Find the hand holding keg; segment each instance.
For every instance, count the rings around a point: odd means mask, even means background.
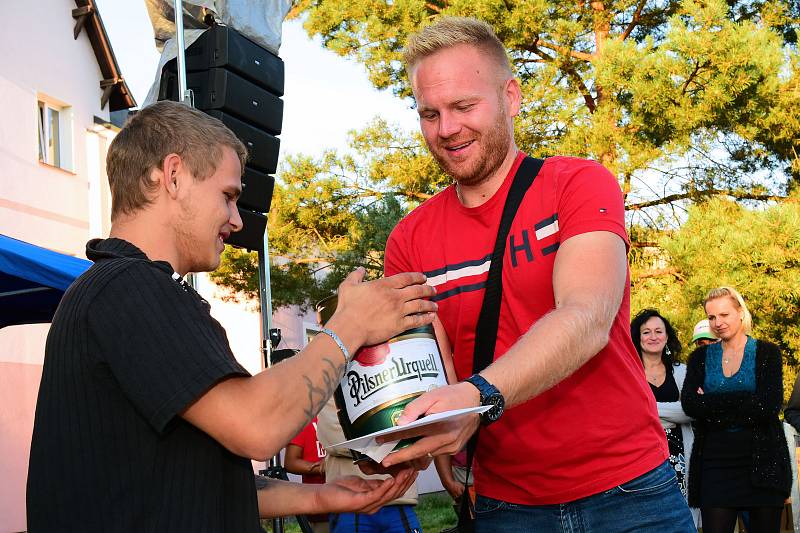
[[[438,306],[427,299],[435,295],[435,288],[425,285],[426,277],[420,273],[402,273],[388,277],[370,281],[364,281],[365,270],[359,267],[347,277],[339,286],[336,311],[327,323],[328,327],[345,337],[340,328],[346,329],[348,340],[352,339],[355,345],[352,350],[363,345],[378,344],[404,331],[432,323]]]
[[[412,464],[420,458],[446,454],[452,455],[463,449],[471,436],[478,428],[480,420],[477,414],[469,414],[463,416],[392,435],[391,439],[402,438],[423,437],[411,445],[388,455],[381,463],[385,467],[407,463]],[[398,422],[400,426],[413,421],[422,416],[454,410],[480,406],[480,397],[476,388],[468,383],[463,382],[435,389],[420,396],[407,405]]]

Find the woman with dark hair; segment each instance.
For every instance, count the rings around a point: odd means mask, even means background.
[[[681,346],[674,329],[666,318],[654,309],[643,309],[631,321],[631,337],[644,367],[646,377],[657,403],[659,416],[666,435],[670,454],[669,461],[675,471],[679,486],[683,495],[687,497],[687,483],[688,461],[693,441],[693,435],[689,417],[683,411],[680,401],[680,393],[686,373],[686,367],[676,361],[681,350]],[[693,516],[697,525],[698,513],[693,509]]]
[[[704,533],[729,533],[733,531],[738,511],[749,511],[749,532],[754,533],[777,533],[780,529],[781,512],[791,484],[791,469],[787,444],[779,416],[783,401],[782,358],[778,347],[768,342],[751,338],[752,318],[741,295],[731,287],[720,287],[710,291],[703,304],[712,330],[722,342],[697,348],[689,357],[687,375],[682,393],[682,403],[685,411],[695,419],[696,444],[692,457],[689,491],[689,503],[701,507]]]

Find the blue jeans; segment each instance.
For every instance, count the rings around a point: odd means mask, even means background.
[[[376,513],[371,515],[367,514],[351,513],[331,514],[329,522],[330,526],[330,533],[422,533],[422,529],[412,505],[390,505],[382,508]]]
[[[531,506],[508,503],[478,495],[476,503],[476,533],[636,533],[687,533],[696,531],[691,514],[677,484],[675,473],[670,464],[666,462],[649,472],[628,482],[598,494],[564,504]]]

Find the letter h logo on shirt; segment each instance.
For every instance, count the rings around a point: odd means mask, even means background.
[[[528,229],[523,229],[521,233],[521,242],[517,243],[517,237],[512,233],[509,237],[508,248],[512,267],[518,267],[518,253],[523,252],[528,263],[532,262],[534,259],[531,243],[530,234]],[[534,225],[535,236],[537,241],[541,241],[559,233],[558,217],[557,213],[551,216],[546,218]],[[558,249],[558,241],[541,249],[542,255],[548,255],[554,252]]]

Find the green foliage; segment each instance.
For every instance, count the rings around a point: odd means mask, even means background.
[[[598,159],[619,175],[631,223],[633,311],[650,304],[668,313],[685,336],[702,313],[699,303],[708,289],[725,281],[737,285],[754,305],[758,333],[795,351],[799,348],[797,328],[797,197],[781,203],[800,177],[800,67],[796,30],[800,12],[798,0],[677,0],[564,3],[553,0],[298,0],[292,14],[303,18],[307,33],[320,36],[326,48],[363,63],[373,84],[407,99],[411,92],[399,57],[409,35],[443,15],[472,15],[488,21],[504,42],[524,91],[523,109],[515,124],[518,146],[535,155],[567,154]],[[283,163],[269,222],[273,305],[312,303],[334,290],[346,272],[363,265],[373,277],[381,273],[385,238],[400,217],[449,182],[428,153],[419,135],[403,132],[378,119],[359,132],[351,132],[350,152],[293,157]],[[251,297],[257,293],[254,258],[230,249],[215,279],[235,293]],[[750,210],[718,196],[751,202],[768,200],[781,202],[770,208]]]
[[[702,301],[711,288],[726,285],[734,286],[741,292],[753,316],[755,337],[775,342],[783,348],[786,363],[785,376],[787,398],[795,377],[800,353],[800,194],[795,193],[788,201],[761,209],[748,209],[729,200],[717,199],[690,208],[687,222],[677,232],[662,235],[659,240],[660,247],[649,248],[650,254],[638,252],[632,253],[632,313],[644,307],[656,307],[673,322],[685,347],[690,341],[693,324],[704,317]]]
[[[797,35],[800,7],[795,0],[686,0],[591,2],[566,3],[553,0],[365,0],[350,2],[333,0],[301,0],[294,5],[293,16],[303,16],[307,33],[318,36],[329,50],[363,63],[374,86],[391,89],[404,98],[411,94],[401,60],[402,49],[409,35],[444,15],[476,16],[490,23],[506,46],[522,85],[525,105],[518,124],[518,140],[522,148],[537,154],[568,154],[599,159],[622,179],[625,192],[637,193],[635,177],[650,168],[669,169],[678,157],[694,171],[681,173],[681,187],[691,199],[698,188],[728,188],[726,169],[735,171],[736,185],[748,189],[755,184],[749,179],[752,168],[786,171],[771,174],[768,185],[771,191],[785,191],[789,186],[788,175],[800,180],[800,139]],[[723,149],[706,159],[694,157],[693,146],[709,142]]]

